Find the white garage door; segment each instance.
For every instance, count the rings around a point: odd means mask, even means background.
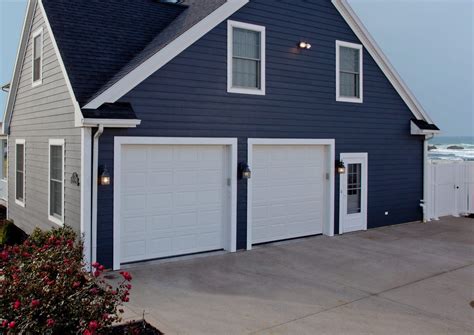
[[[227,209],[226,182],[228,177],[227,151],[225,146],[207,145],[125,145],[122,147],[121,186],[120,193],[121,199],[120,222],[120,259],[122,263],[178,255],[223,249],[225,230],[228,223]]]
[[[323,233],[322,232],[327,204],[324,197],[326,193],[326,163],[324,146],[308,145],[253,145],[252,205],[252,243],[260,243]]]

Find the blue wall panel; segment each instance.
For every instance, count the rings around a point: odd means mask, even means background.
[[[329,0],[308,1],[300,0],[269,1],[265,0],[252,0],[230,19],[266,26],[267,34],[266,96],[227,94],[227,22],[221,24],[121,99],[131,103],[142,123],[137,129],[121,130],[107,128],[100,140],[100,161],[113,171],[113,136],[217,137],[237,137],[239,141],[238,161],[247,161],[247,138],[336,138],[336,158],[342,152],[369,152],[368,224],[370,228],[418,220],[422,217],[419,202],[422,197],[423,149],[422,138],[410,135],[410,121],[412,114],[368,53],[364,50],[364,102],[360,104],[335,102],[335,40],[360,43]],[[110,266],[112,261],[113,234],[113,186],[99,188],[98,253],[99,261]],[[244,248],[246,241],[246,181],[238,181],[238,248]],[[313,49],[301,51],[295,47],[300,40],[308,40]],[[339,183],[336,177],[336,233],[338,224],[338,195]]]

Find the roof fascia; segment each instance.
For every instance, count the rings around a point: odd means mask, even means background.
[[[395,69],[359,18],[347,1],[348,0],[332,0],[333,4],[351,28],[381,69],[387,78],[404,101],[417,119],[422,119],[431,124],[434,122],[431,119]]]
[[[17,49],[17,53],[15,61],[14,69],[12,77],[10,89],[8,93],[6,108],[4,114],[2,126],[2,134],[6,134],[8,130],[11,117],[11,113],[16,99],[16,93],[18,88],[22,66],[20,59],[24,59],[28,38],[30,34],[32,26],[32,22],[36,3],[36,0],[29,0],[23,23],[21,35],[19,44]]]
[[[115,83],[90,101],[82,108],[89,109],[96,109],[105,103],[114,103],[139,84],[166,64],[230,16],[250,1],[248,0],[226,0],[228,1],[163,48]]]
[[[102,119],[96,118],[98,119],[90,118],[85,118],[83,121],[82,125],[85,127],[97,127],[101,125],[105,127],[114,128],[135,128],[139,125],[141,124],[141,120],[137,119]]]

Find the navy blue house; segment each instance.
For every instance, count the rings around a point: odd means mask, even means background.
[[[427,137],[438,131],[345,0],[281,1],[254,0],[164,1],[155,0],[82,2],[43,0],[30,3],[29,11],[33,26],[40,10],[50,43],[55,47],[59,65],[72,100],[71,116],[78,141],[50,142],[49,151],[62,146],[63,160],[74,161],[66,155],[71,151],[80,151],[79,167],[63,165],[63,188],[69,190],[72,173],[80,175],[78,219],[73,222],[74,210],[67,208],[72,190],[63,192],[61,197],[50,195],[48,214],[56,224],[76,225],[84,235],[88,257],[117,269],[126,263],[217,250],[251,249],[252,245],[318,234],[331,235],[423,219],[424,169]],[[10,151],[27,150],[24,159],[28,163],[28,138],[21,148],[24,128],[14,126],[15,112],[14,102],[6,114],[5,130],[17,144]],[[20,225],[21,211],[28,209],[28,195],[19,200],[16,185],[8,206],[16,206],[11,215]],[[28,179],[21,187],[28,194]],[[17,75],[20,83],[21,65]]]

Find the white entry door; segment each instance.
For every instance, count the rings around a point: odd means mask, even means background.
[[[344,164],[346,168],[346,172],[340,175],[340,219],[339,230],[341,234],[349,232],[367,229],[367,208],[368,162],[368,157],[367,153],[341,153],[341,160]]]
[[[255,244],[323,233],[323,225],[328,215],[328,203],[327,195],[328,182],[326,178],[328,172],[326,149],[324,145],[266,145],[253,145],[250,150],[252,155],[251,166],[253,172],[250,186],[252,194],[250,204],[251,208],[249,220],[251,224],[251,244]]]
[[[121,150],[121,157],[120,188],[120,200],[121,204],[120,215],[120,259],[122,263],[221,249],[225,248],[230,218],[229,214],[230,206],[228,194],[230,189],[228,182],[230,175],[228,147],[221,145],[124,145]]]

